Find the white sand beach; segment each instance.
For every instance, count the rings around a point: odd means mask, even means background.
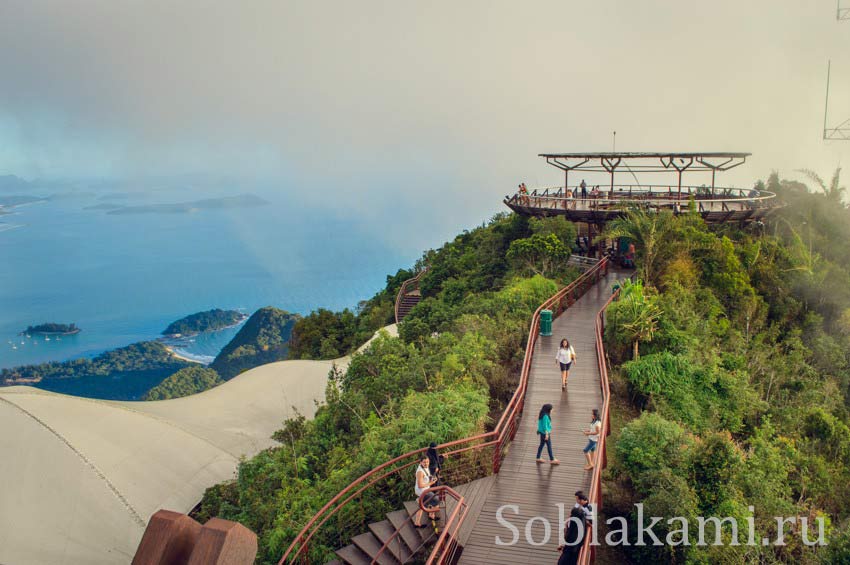
[[[344,370],[350,358],[333,361],[283,361],[256,367],[209,391],[183,398],[152,402],[112,402],[60,395],[25,386],[0,388],[0,474],[5,480],[0,492],[0,564],[124,564],[130,561],[150,516],[161,507],[187,513],[199,500],[207,487],[234,477],[240,457],[249,457],[275,444],[269,436],[297,411],[310,418],[314,415],[317,401],[323,400],[328,374],[334,365]],[[385,329],[392,335],[397,335],[395,325]]]

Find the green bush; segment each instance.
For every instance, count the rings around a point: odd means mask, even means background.
[[[644,492],[651,485],[653,473],[664,468],[669,468],[677,475],[687,477],[690,452],[694,445],[694,439],[677,423],[666,420],[657,414],[645,412],[638,418],[630,422],[622,431],[615,447],[616,456],[621,468],[631,479],[639,491]]]

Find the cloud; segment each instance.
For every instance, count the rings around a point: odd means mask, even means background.
[[[616,129],[618,150],[752,150],[751,163],[730,174],[730,181],[745,185],[777,168],[787,174],[800,167],[829,171],[850,153],[850,143],[823,143],[821,137],[826,60],[833,58],[832,111],[837,119],[850,116],[850,22],[837,23],[829,5],[723,0],[707,5],[654,1],[558,2],[320,2],[255,0],[240,3],[90,0],[82,3],[13,0],[0,6],[0,170],[33,176],[130,176],[200,174],[264,180],[286,191],[300,191],[308,202],[360,213],[379,221],[394,210],[420,205],[422,231],[436,217],[446,225],[464,224],[500,207],[499,199],[522,179],[530,185],[557,183],[561,175],[535,157],[541,151],[609,150]]]

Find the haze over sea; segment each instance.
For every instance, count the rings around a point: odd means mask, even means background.
[[[44,202],[20,206],[0,218],[0,368],[87,356],[138,341],[156,338],[170,322],[192,313],[212,308],[239,309],[249,313],[267,304],[302,314],[318,307],[336,309],[353,306],[382,288],[387,274],[412,263],[421,250],[411,250],[404,256],[354,214],[345,218],[272,191],[258,192],[265,205],[246,198],[247,205],[227,201],[187,206],[163,205],[237,196],[251,190],[231,189],[208,192],[100,187],[61,193]],[[77,335],[47,340],[17,335],[27,326],[44,322],[75,323],[84,331]],[[236,329],[202,337],[186,349],[190,354],[214,356]],[[45,197],[50,191],[32,189],[28,193]]]

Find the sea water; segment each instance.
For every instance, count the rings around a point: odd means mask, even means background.
[[[387,274],[412,263],[419,250],[400,250],[354,215],[347,217],[317,208],[305,207],[284,196],[260,194],[269,203],[261,206],[212,208],[167,213],[154,206],[148,213],[110,214],[112,206],[193,200],[173,194],[115,193],[109,194],[83,192],[11,209],[12,214],[0,217],[0,368],[87,356],[139,341],[157,338],[170,322],[192,313],[213,308],[238,309],[248,313],[267,305],[303,314],[319,307],[334,309],[351,308],[383,287]],[[180,352],[208,362],[239,329],[233,328],[201,336],[178,347]],[[74,336],[19,336],[27,326],[45,322],[76,323],[83,331]]]

